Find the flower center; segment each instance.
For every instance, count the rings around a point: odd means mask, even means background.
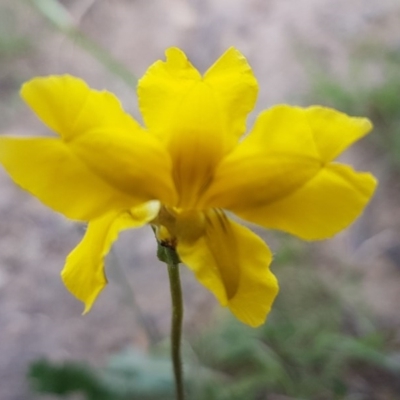
[[[163,206],[162,206],[156,219],[152,223],[156,230],[157,239],[164,245],[175,249],[178,245],[179,241],[183,241],[192,243],[198,240],[203,234],[205,230],[205,218],[203,212],[195,210],[185,210]]]

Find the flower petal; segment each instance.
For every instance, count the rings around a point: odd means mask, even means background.
[[[46,205],[72,219],[87,221],[110,211],[132,207],[132,199],[128,196],[109,185],[98,177],[77,158],[61,140],[53,138],[16,138],[1,136],[0,141],[0,162],[15,182],[38,198]]]
[[[228,133],[238,139],[245,131],[245,122],[248,114],[253,108],[257,97],[258,85],[250,67],[245,58],[239,51],[231,47],[212,65],[202,78],[200,74],[193,66],[182,51],[176,48],[171,48],[166,51],[166,62],[158,61],[151,66],[140,81],[138,86],[139,104],[145,123],[151,132],[166,140],[177,131],[192,131],[194,127],[200,126],[205,135],[209,132],[218,132],[221,136]]]
[[[71,293],[85,304],[84,313],[88,312],[92,306],[100,292],[105,286],[107,282],[104,271],[104,261],[105,257],[109,252],[113,242],[117,239],[119,232],[126,229],[140,227],[152,220],[157,215],[159,208],[159,203],[152,201],[125,212],[119,214],[114,212],[108,214],[89,223],[85,236],[75,249],[67,257],[66,264],[61,274],[64,284]]]
[[[24,85],[21,91],[21,95],[44,123],[61,135],[62,139],[82,162],[97,175],[114,187],[130,195],[137,204],[153,199],[159,199],[167,203],[173,203],[175,196],[171,170],[172,166],[170,157],[161,143],[142,129],[122,108],[120,103],[114,95],[105,91],[100,92],[89,88],[83,80],[66,75],[43,78],[35,78]]]
[[[213,88],[216,101],[216,105],[220,106],[221,112],[226,119],[225,123],[228,131],[238,139],[243,135],[246,130],[246,121],[248,113],[253,110],[257,98],[258,90],[258,86],[257,81],[245,57],[236,49],[231,47],[206,71],[203,81],[207,85]]]
[[[333,160],[352,144],[367,134],[373,128],[371,123],[367,118],[351,117],[345,114],[335,110],[319,106],[314,106],[304,109],[304,111],[307,121],[310,126],[315,144],[322,160],[326,162]]]
[[[208,70],[203,78],[187,59],[184,53],[178,49],[172,48],[166,51],[167,62],[158,61],[150,67],[144,77],[140,80],[138,90],[140,108],[147,128],[165,143],[172,157],[174,168],[174,178],[180,197],[179,207],[194,208],[198,197],[210,180],[215,167],[222,157],[236,145],[238,138],[244,133],[247,114],[254,107],[257,91],[257,83],[244,57],[236,50],[231,48]]]
[[[139,124],[123,110],[120,102],[113,94],[106,91],[99,91],[91,89],[82,79],[68,75],[37,77],[27,82],[22,86],[20,95],[45,125],[62,136],[66,140],[71,140],[76,136],[100,127],[111,127],[117,131],[134,133],[140,128]]]
[[[221,162],[216,169],[212,183],[199,202],[204,208],[214,207],[230,209],[235,211],[250,208],[259,208],[278,198],[286,195],[299,187],[318,172],[322,165],[311,130],[302,109],[288,106],[276,106],[260,114],[251,133],[228,155]]]
[[[197,279],[212,292],[223,306],[228,306],[234,315],[243,322],[254,327],[263,323],[270,309],[278,290],[277,280],[269,269],[272,258],[271,252],[262,240],[246,228],[228,219],[221,211],[212,210],[204,214],[204,233],[195,239],[192,234],[187,237],[183,235],[179,236],[177,250],[181,259],[195,274]]]
[[[351,224],[362,212],[372,196],[377,184],[376,179],[369,173],[357,173],[349,166],[332,163],[321,169],[319,173],[291,194],[268,204],[252,209],[242,209],[236,213],[242,218],[269,228],[282,230],[307,240],[325,239],[331,237]]]
[[[330,164],[331,158],[358,138],[366,134],[372,125],[365,119],[348,117],[336,111],[315,107],[304,109],[282,105],[261,113],[252,132],[240,145],[221,162],[217,169],[212,183],[200,203],[204,207],[219,207],[231,210],[240,217],[268,228],[276,228],[292,233],[305,239],[322,239],[333,235],[350,224],[362,211],[372,195],[376,184],[374,178],[368,174],[358,174],[348,167]],[[321,122],[324,117],[327,128],[325,130]],[[329,126],[331,120],[335,130]]]

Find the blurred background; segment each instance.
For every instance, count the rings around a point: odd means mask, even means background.
[[[184,355],[190,400],[250,399],[287,400],[301,399],[390,400],[400,398],[400,88],[400,3],[396,0],[0,0],[0,133],[42,135],[46,130],[19,98],[20,84],[34,76],[67,73],[83,77],[92,87],[113,91],[122,101],[126,109],[138,118],[135,82],[169,45],[181,47],[200,70],[205,71],[228,47],[235,46],[245,54],[259,81],[260,93],[256,109],[249,119],[250,127],[257,112],[279,102],[299,105],[324,104],[354,115],[368,116],[374,122],[375,131],[343,156],[343,160],[375,174],[380,182],[378,192],[362,217],[351,228],[329,241],[308,244],[283,234],[255,229],[269,244],[276,255],[272,269],[280,280],[281,292],[266,325],[254,331],[235,321],[183,267],[182,274],[185,303]],[[82,237],[84,228],[62,218],[13,185],[2,169],[0,178],[0,400],[51,399],[173,399],[173,385],[169,361],[170,298],[166,267],[156,259],[154,238],[150,228],[123,233],[108,260],[108,275],[110,282],[89,314],[81,317],[82,305],[66,292],[59,277],[66,256]]]

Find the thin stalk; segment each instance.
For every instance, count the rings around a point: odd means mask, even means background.
[[[118,77],[131,87],[135,89],[137,84],[137,78],[132,74],[130,70],[112,56],[110,52],[100,46],[81,32],[78,25],[65,7],[60,2],[53,0],[26,0],[30,4],[42,15],[48,20],[60,31],[65,34],[68,38],[94,57],[109,71]]]
[[[176,400],[184,400],[184,392],[183,373],[181,355],[181,341],[182,331],[183,309],[182,293],[181,286],[179,268],[179,262],[176,254],[174,250],[166,247],[164,248],[165,256],[167,262],[172,302],[172,312],[171,335],[171,351],[175,381],[176,389]]]

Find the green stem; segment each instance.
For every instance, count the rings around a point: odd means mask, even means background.
[[[184,400],[184,394],[183,373],[181,357],[181,341],[182,331],[183,309],[182,293],[180,280],[179,265],[179,259],[173,249],[165,247],[164,250],[165,257],[167,262],[172,302],[172,314],[171,337],[171,351],[175,381],[176,389],[176,400]]]
[[[130,86],[135,89],[137,84],[137,78],[132,74],[128,68],[118,61],[106,50],[90,39],[81,32],[66,8],[60,3],[54,0],[26,0],[31,4],[59,30],[63,33],[71,40],[95,58],[108,70],[117,76]]]

